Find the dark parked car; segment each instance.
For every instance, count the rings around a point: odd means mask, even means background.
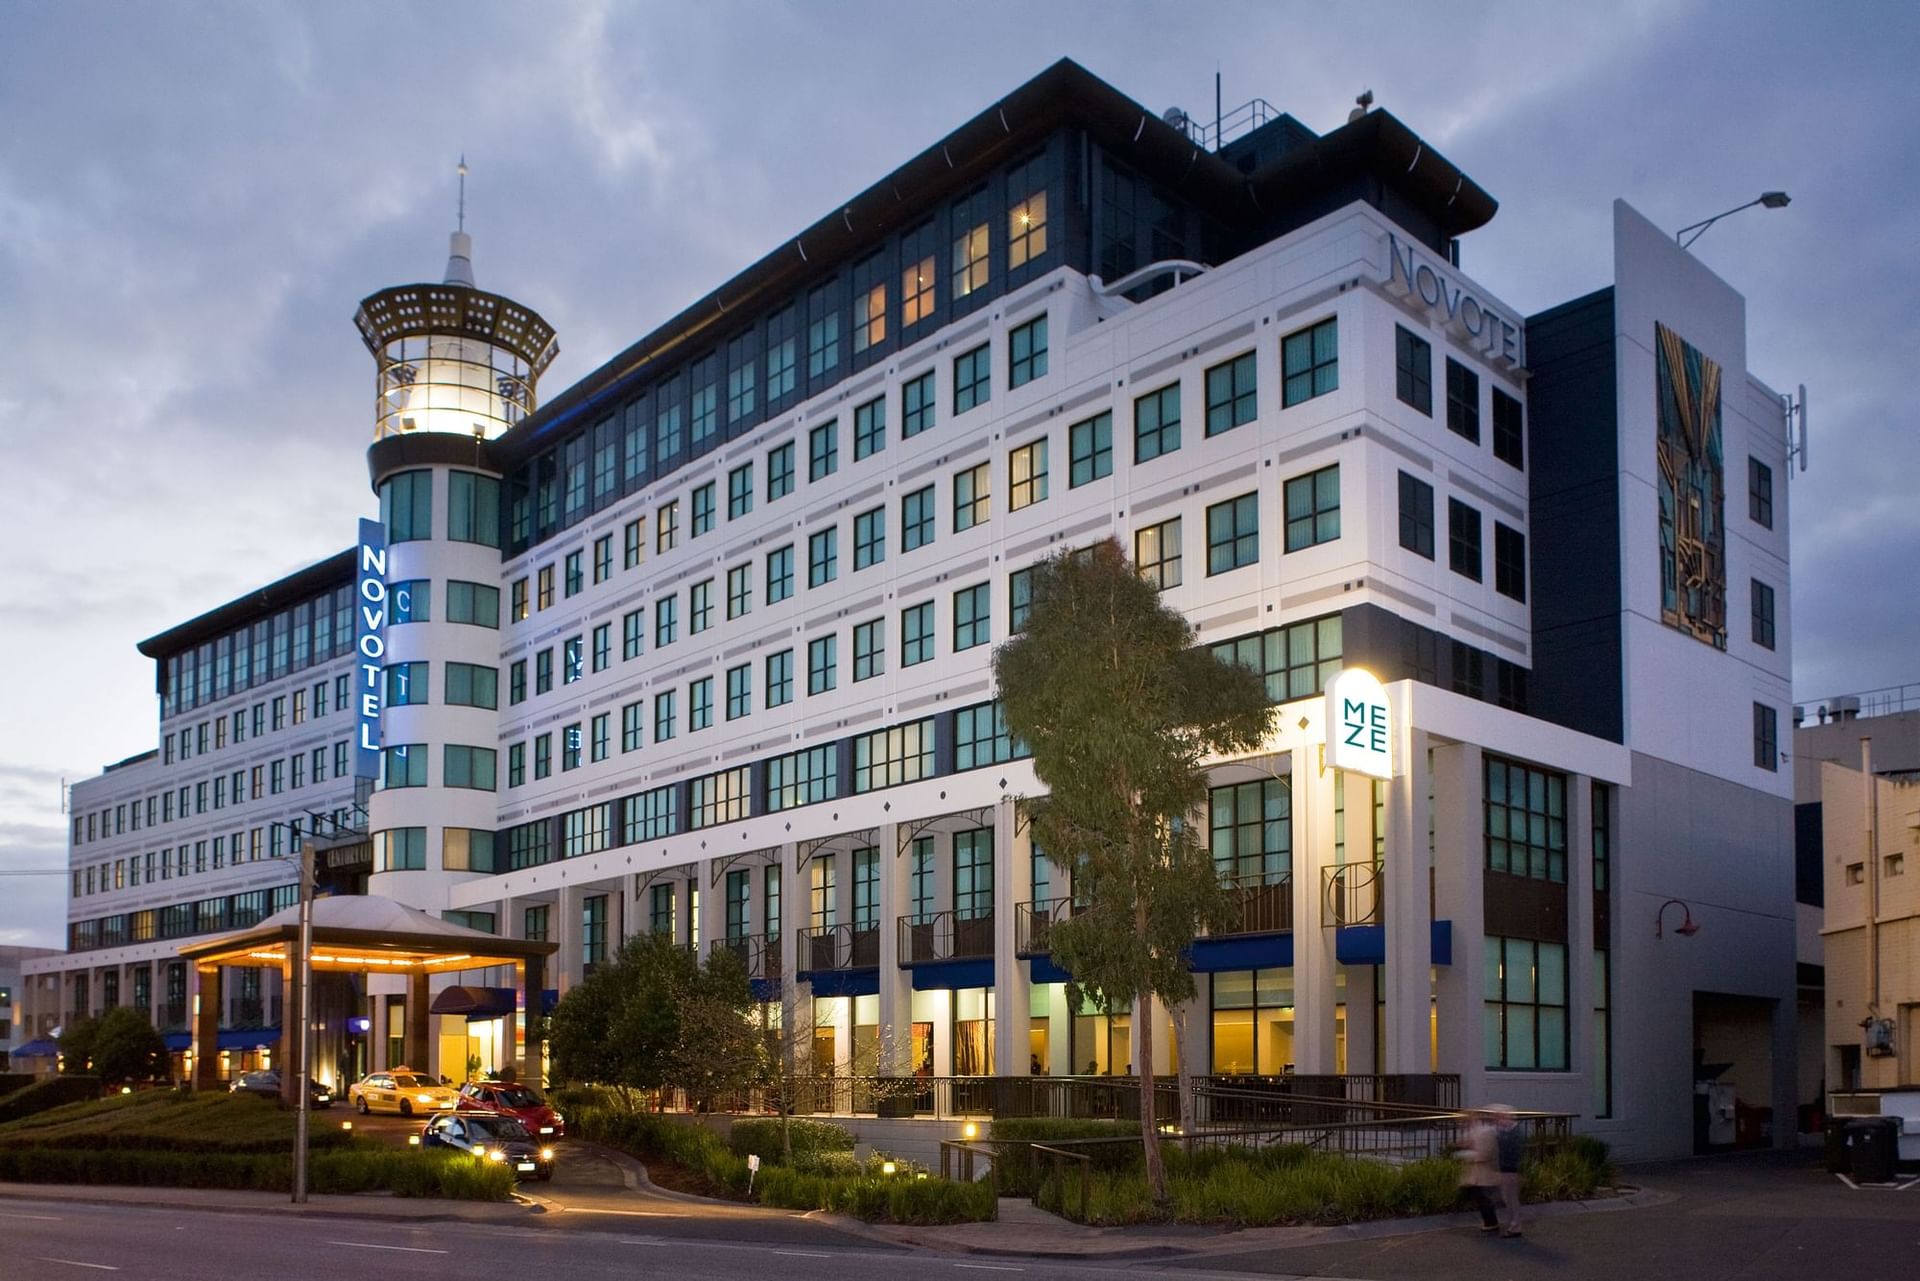
[[[531,1175],[543,1181],[551,1179],[554,1167],[554,1149],[537,1142],[516,1118],[502,1113],[468,1111],[438,1116],[428,1122],[422,1131],[422,1146],[443,1147],[471,1153],[485,1161],[508,1164],[519,1176]]]
[[[269,1069],[244,1072],[230,1083],[229,1089],[231,1093],[244,1093],[265,1097],[280,1098],[282,1091],[282,1081],[278,1070]],[[330,1107],[333,1101],[332,1091],[309,1078],[308,1084],[309,1106],[316,1108]]]
[[[458,1108],[462,1113],[483,1111],[503,1113],[517,1118],[530,1133],[544,1141],[565,1137],[564,1116],[556,1111],[532,1089],[519,1083],[495,1081],[474,1081],[461,1087]]]

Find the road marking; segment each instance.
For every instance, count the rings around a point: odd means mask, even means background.
[[[399,1252],[407,1252],[443,1255],[448,1254],[449,1250],[342,1241],[330,1240],[328,1244],[357,1248],[363,1248]]]
[[[51,1262],[64,1265],[97,1270],[116,1271],[120,1270],[117,1266],[56,1258],[48,1256],[34,1256],[37,1261]]]
[[[17,1213],[0,1211],[0,1217],[47,1221],[59,1221],[59,1216]]]
[[[993,1265],[973,1263],[955,1263],[954,1267],[977,1270],[989,1270],[1022,1272],[1027,1269],[1019,1267],[1003,1265]]]
[[[835,1256],[830,1253],[775,1249],[770,1251],[777,1254],[800,1257],[830,1258]]]
[[[576,1206],[562,1207],[562,1212],[612,1215],[630,1217],[687,1217],[679,1212],[663,1212],[628,1210]]]

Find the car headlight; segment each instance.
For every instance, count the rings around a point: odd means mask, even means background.
[[[487,1160],[494,1162],[504,1162],[506,1159],[506,1154],[503,1150],[495,1149],[487,1152]]]
[[[552,1161],[554,1157],[554,1150],[550,1147],[540,1149],[540,1156],[543,1161]]]
[[[556,1124],[560,1124],[564,1123],[564,1116],[556,1111],[553,1115],[553,1119]]]
[[[433,1095],[427,1094],[420,1094],[416,1096],[417,1101],[423,1103],[433,1103]]]

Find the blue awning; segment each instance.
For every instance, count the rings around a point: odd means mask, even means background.
[[[466,1015],[469,1022],[513,1015],[517,1005],[517,991],[513,988],[499,987],[450,986],[434,996],[428,1011],[433,1014]]]
[[[809,981],[814,997],[878,995],[879,989],[877,967],[853,970],[812,971],[801,975],[802,980]]]
[[[774,978],[753,978],[749,981],[752,1000],[763,1003],[781,1000],[781,980]]]
[[[241,1050],[259,1048],[277,1043],[282,1035],[279,1028],[260,1029],[222,1029],[217,1034],[216,1048],[222,1051]]]
[[[182,1032],[172,1032],[163,1034],[163,1041],[166,1048],[170,1051],[176,1052],[188,1050],[191,1046],[192,1037],[190,1033]]]
[[[1035,984],[1065,983],[1071,980],[1071,974],[1053,961],[1050,954],[1038,954],[1029,958],[1030,981]]]
[[[1212,973],[1286,967],[1294,964],[1294,939],[1291,931],[1258,935],[1196,939],[1189,949],[1189,967],[1195,973]]]
[[[917,964],[912,967],[912,988],[917,991],[931,991],[991,987],[994,983],[994,963],[991,957],[975,959],[940,961]]]
[[[1385,961],[1386,941],[1384,927],[1377,925],[1340,926],[1336,931],[1336,959],[1343,965],[1380,965]],[[1450,965],[1452,961],[1452,932],[1450,919],[1430,922],[1429,963],[1435,965]]]
[[[56,1057],[59,1051],[57,1043],[48,1039],[42,1038],[29,1041],[9,1052],[11,1057],[20,1058],[43,1057]]]

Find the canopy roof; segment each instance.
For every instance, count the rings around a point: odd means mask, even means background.
[[[368,973],[438,973],[514,963],[550,956],[559,949],[552,943],[505,938],[442,920],[431,914],[379,896],[328,896],[313,901],[313,969],[321,971]],[[245,930],[192,942],[179,949],[181,955],[202,967],[283,965],[298,943],[299,911],[297,905],[283,910]]]

